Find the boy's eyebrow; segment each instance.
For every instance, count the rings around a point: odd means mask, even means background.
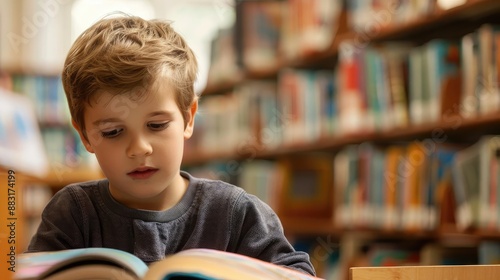
[[[99,126],[107,123],[118,122],[122,121],[118,118],[104,118],[106,119],[101,119],[97,120],[92,123],[95,126]]]
[[[117,118],[104,118],[106,119],[101,119],[97,120],[92,123],[95,126],[99,126],[108,123],[119,122],[123,121],[121,119]],[[170,111],[156,111],[148,114],[148,117],[152,117],[162,115],[166,115],[164,116],[170,117],[174,115],[174,113]]]
[[[163,111],[158,111],[152,112],[148,114],[148,117],[152,117],[160,115],[164,115],[169,116],[169,117],[174,115],[174,113],[170,111],[166,111],[162,110]]]
[[[117,122],[121,122],[122,120],[118,118],[105,118],[107,119],[103,119],[97,120],[91,123],[95,126],[99,126],[108,123]],[[163,115],[167,116],[171,116],[175,113],[168,111],[156,111],[148,114],[148,117],[160,116]]]

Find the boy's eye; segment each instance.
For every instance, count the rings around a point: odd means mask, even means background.
[[[119,135],[123,130],[124,129],[118,128],[116,129],[115,129],[104,131],[101,132],[101,136],[105,138],[113,138]]]
[[[147,125],[150,129],[158,131],[162,130],[167,128],[169,124],[169,122],[163,122],[161,123],[148,123]]]

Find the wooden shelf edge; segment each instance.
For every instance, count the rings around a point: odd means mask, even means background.
[[[300,218],[282,217],[281,220],[286,233],[292,235],[327,235],[339,238],[344,235],[358,235],[365,238],[407,240],[423,240],[438,241],[444,244],[454,244],[463,245],[470,244],[474,245],[484,240],[500,240],[500,231],[488,230],[478,230],[460,231],[453,227],[449,227],[432,230],[421,230],[417,229],[413,230],[397,229],[356,228],[344,228],[336,226],[333,220],[325,218]]]
[[[400,39],[407,38],[412,34],[418,32],[423,32],[430,28],[440,24],[446,24],[458,20],[471,17],[475,14],[492,14],[500,10],[500,2],[493,0],[480,0],[476,1],[468,1],[461,5],[445,10],[439,10],[427,16],[419,17],[418,19],[401,24],[393,24],[381,30],[369,38],[370,41],[379,41],[398,38]]]
[[[500,124],[500,112],[491,114],[468,119],[458,116],[451,121],[441,121],[436,123],[432,123],[412,126],[404,128],[395,128],[384,131],[361,132],[321,138],[315,141],[306,143],[301,143],[283,144],[279,148],[267,149],[264,147],[255,147],[254,154],[250,155],[243,154],[236,151],[217,152],[201,151],[186,151],[183,162],[186,165],[201,164],[216,160],[222,161],[233,160],[248,160],[250,156],[253,158],[272,158],[280,156],[302,153],[325,151],[334,151],[351,144],[359,144],[365,142],[387,142],[423,138],[433,137],[434,133],[442,136],[446,136],[453,133],[466,131],[476,129],[479,127],[491,127]]]
[[[340,236],[341,231],[334,224],[332,219],[324,218],[300,218],[284,217],[280,217],[282,224],[286,234],[299,235],[312,235],[310,234],[319,235],[327,235]]]

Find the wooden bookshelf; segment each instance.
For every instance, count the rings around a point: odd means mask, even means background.
[[[287,146],[282,146],[276,149],[268,150],[264,147],[256,146],[252,147],[252,155],[243,152],[233,151],[228,151],[224,153],[214,153],[202,150],[198,151],[186,150],[183,163],[186,165],[194,165],[207,163],[216,160],[247,160],[250,158],[276,158],[280,156],[313,152],[334,152],[348,145],[369,142],[384,144],[403,141],[411,141],[415,139],[431,139],[436,135],[452,139],[464,141],[469,143],[476,140],[478,136],[486,133],[495,134],[500,134],[500,112],[469,119],[458,116],[453,117],[451,121],[443,121],[433,124],[426,124],[394,129],[383,131],[363,132],[332,137],[324,138],[314,142],[308,143],[295,144]],[[466,138],[462,137],[465,135],[469,136]]]
[[[29,218],[30,214],[25,211],[25,207],[23,199],[24,191],[27,185],[32,184],[37,180],[31,176],[1,167],[0,170],[0,179],[4,188],[1,197],[1,203],[0,216],[5,225],[12,223],[15,225],[11,230],[9,227],[4,226],[0,232],[1,236],[2,248],[10,248],[11,244],[15,249],[16,253],[22,253],[27,248],[28,236],[26,232],[26,220]],[[10,242],[8,241],[10,237]]]
[[[380,42],[394,40],[414,40],[421,41],[423,36],[425,41],[437,34],[425,35],[433,30],[439,30],[454,28],[453,24],[464,23],[468,26],[466,30],[462,30],[459,32],[464,33],[472,28],[476,27],[488,17],[494,17],[500,10],[500,2],[493,0],[469,0],[465,4],[443,11],[437,11],[434,13],[410,22],[393,25],[378,29],[372,34],[364,34],[366,42]],[[208,95],[215,92],[223,92],[252,78],[264,78],[276,76],[278,71],[286,67],[312,67],[315,65],[322,65],[326,61],[331,63],[338,54],[338,44],[342,41],[359,37],[360,34],[354,32],[348,29],[345,22],[347,15],[344,11],[339,19],[339,30],[330,47],[324,50],[313,53],[306,56],[289,59],[281,59],[275,66],[265,70],[260,70],[244,69],[241,77],[230,82],[224,82],[217,84],[209,83],[202,95]]]
[[[8,221],[9,217],[15,219],[16,225],[15,235],[16,237],[16,247],[17,253],[21,253],[25,251],[31,238],[32,232],[37,227],[43,207],[42,197],[39,197],[40,192],[33,192],[31,189],[39,190],[45,188],[44,192],[48,192],[52,195],[60,189],[69,184],[73,183],[102,178],[102,173],[97,170],[68,170],[58,175],[52,171],[43,178],[20,172],[13,170],[15,178],[12,185],[15,192],[15,210],[14,215],[8,216],[7,208],[8,204],[5,200],[7,196],[7,191],[1,196],[2,200],[2,209],[0,210],[1,216],[4,221]],[[0,168],[0,178],[7,187],[8,170],[4,168]],[[30,202],[36,205],[36,209],[33,209],[34,205],[28,205]],[[47,194],[44,193],[44,199],[48,200]],[[31,198],[26,197],[31,195]]]
[[[32,69],[20,68],[16,69],[2,69],[5,75],[10,81],[8,90],[21,95],[29,97],[34,111],[33,115],[39,118],[33,122],[38,121],[35,133],[40,133],[40,149],[45,150],[39,154],[31,154],[35,157],[47,156],[46,166],[49,171],[47,175],[37,174],[28,174],[26,170],[21,171],[13,166],[3,167],[4,169],[10,167],[16,172],[17,183],[18,221],[18,253],[25,251],[32,234],[38,225],[43,208],[53,194],[68,184],[102,178],[102,173],[98,170],[91,169],[91,159],[81,154],[82,148],[78,148],[76,140],[80,141],[74,132],[67,115],[63,108],[67,106],[60,82],[60,74],[48,68],[43,72]],[[54,96],[57,93],[59,103],[54,104]],[[44,133],[51,135],[44,139]],[[43,102],[50,103],[47,107]],[[23,154],[19,157],[26,158]],[[21,170],[22,165],[17,165]],[[37,137],[34,141],[38,141]]]
[[[188,146],[185,152],[183,166],[190,167],[209,166],[215,162],[220,163],[228,162],[239,167],[254,161],[265,160],[279,162],[283,159],[297,158],[299,162],[303,155],[336,155],[349,146],[358,146],[365,143],[383,147],[394,145],[403,145],[423,141],[432,142],[436,147],[442,144],[463,147],[471,145],[486,135],[500,134],[500,110],[489,112],[479,112],[473,117],[467,117],[458,111],[463,104],[454,104],[453,111],[443,103],[440,108],[441,112],[434,121],[410,122],[402,126],[394,126],[387,128],[376,127],[346,132],[340,131],[322,135],[309,141],[284,141],[280,144],[267,146],[258,141],[241,142],[245,147],[233,146],[228,143],[220,143],[213,149]],[[465,4],[446,10],[435,9],[432,13],[416,17],[414,20],[392,24],[384,27],[375,27],[364,33],[354,32],[349,26],[350,13],[344,8],[338,19],[336,35],[328,48],[311,52],[292,58],[278,58],[274,66],[266,69],[242,69],[243,77],[232,83],[211,84],[207,89],[207,100],[212,92],[237,94],[239,88],[257,81],[276,81],[279,87],[280,75],[287,69],[309,70],[313,71],[322,70],[334,72],[341,59],[343,42],[352,41],[360,43],[357,47],[364,49],[367,45],[382,46],[386,43],[407,43],[414,49],[424,46],[435,39],[451,39],[456,43],[465,35],[477,31],[484,23],[500,24],[500,2],[493,0],[469,0]],[[484,230],[477,227],[458,231],[455,219],[448,220],[454,213],[455,202],[440,192],[439,200],[446,200],[446,205],[439,205],[446,209],[445,217],[438,217],[439,221],[433,229],[387,230],[365,226],[339,227],[334,218],[303,217],[281,217],[286,234],[301,236],[327,236],[340,240],[358,234],[370,236],[374,239],[429,243],[434,243],[449,247],[475,246],[479,248],[484,241],[500,241],[500,230]],[[462,77],[449,80],[456,85],[446,94],[460,94]],[[222,172],[230,173],[231,167],[217,166],[219,168],[227,168]],[[239,116],[228,114],[228,118]],[[443,192],[451,192],[445,188]],[[253,135],[256,140],[259,135]]]
[[[476,245],[483,240],[496,240],[500,239],[500,232],[496,231],[492,231],[476,230],[472,229],[467,231],[459,231],[454,227],[450,226],[440,227],[439,229],[426,231],[424,230],[390,230],[366,228],[340,228],[335,225],[331,219],[309,218],[311,219],[300,219],[283,217],[281,220],[286,233],[292,235],[330,235],[339,238],[344,235],[361,234],[375,239],[404,240],[419,240],[429,242],[435,242],[458,245],[472,244]]]

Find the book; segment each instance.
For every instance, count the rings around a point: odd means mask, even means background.
[[[464,230],[478,225],[479,215],[479,191],[480,155],[480,145],[476,143],[462,150],[457,153],[456,158],[453,164],[453,187],[455,195],[456,205],[457,206],[455,215],[458,229]]]
[[[282,128],[283,134],[283,144],[290,145],[308,143],[319,140],[322,137],[328,137],[336,134],[337,126],[337,113],[338,109],[337,102],[337,92],[334,77],[334,72],[329,70],[308,70],[287,68],[282,70],[278,73],[277,96],[277,100],[272,100],[277,104],[274,110],[279,111],[280,123],[276,123]],[[270,101],[263,100],[267,103]]]
[[[211,41],[210,46],[210,63],[207,78],[207,86],[228,82],[230,83],[235,81],[241,79],[241,70],[237,62],[237,55],[234,42],[235,40],[235,31],[233,27],[220,29]]]
[[[264,279],[298,279],[308,280],[321,279],[294,270],[238,254],[210,249],[188,249],[169,256],[148,266],[136,256],[127,252],[110,248],[93,248],[73,249],[49,252],[25,253],[18,256],[18,268],[13,280],[27,280],[100,279],[135,280],[172,279],[237,279],[241,280]]]
[[[470,228],[490,229],[495,230],[498,226],[497,218],[498,214],[497,199],[497,173],[494,168],[497,159],[497,152],[500,148],[500,137],[496,135],[483,135],[479,141],[464,149],[458,152],[453,167],[453,184],[457,206],[456,213],[457,225],[459,229],[464,230]]]
[[[364,50],[356,46],[355,42],[351,41],[342,41],[339,46],[339,61],[337,66],[338,80],[338,106],[339,110],[338,115],[338,130],[342,135],[373,130],[373,121],[369,109],[366,91],[365,70],[363,66],[364,59]]]
[[[496,240],[484,240],[479,243],[477,250],[478,252],[478,263],[481,264],[485,265],[494,264],[500,264],[500,243]]]
[[[385,170],[384,175],[384,179],[385,183],[383,192],[385,197],[383,214],[384,216],[381,226],[382,229],[389,230],[399,229],[401,222],[400,216],[401,208],[398,197],[401,196],[402,188],[404,181],[404,179],[399,172],[403,163],[406,150],[403,146],[394,145],[386,148],[386,161],[384,166]]]
[[[335,37],[340,26],[341,19],[342,1],[318,0],[291,0],[282,8],[283,12],[282,25],[280,32],[280,47],[286,59],[295,59],[321,51],[323,51],[330,47]]]
[[[498,41],[497,37],[500,32],[500,28],[498,25],[490,24],[484,24],[476,30],[477,36],[479,42],[478,55],[479,80],[478,80],[479,114],[486,114],[495,112],[499,109],[500,103],[500,93],[497,79],[498,77],[498,65],[496,65],[496,58],[498,51]]]
[[[408,61],[409,53],[413,45],[408,43],[400,43],[396,44],[389,44],[385,47],[381,49],[381,54],[386,64],[385,74],[388,85],[387,95],[388,94],[390,113],[392,120],[391,127],[405,127],[409,125],[408,82]]]
[[[360,173],[360,158],[358,155],[359,146],[353,144],[345,147],[336,154],[334,160],[334,184],[335,192],[334,196],[335,200],[335,216],[334,220],[336,225],[340,228],[353,228],[359,224],[360,211],[361,205],[359,197],[359,187],[361,178]]]
[[[478,49],[479,44],[476,32],[472,32],[465,35],[461,38],[460,47],[461,50],[460,55],[461,63],[462,61],[461,74],[462,78],[461,85],[460,115],[465,118],[469,118],[477,116],[479,112],[479,97],[477,92],[479,76],[479,58]]]
[[[276,211],[278,207],[280,197],[281,187],[284,175],[283,169],[277,162],[263,159],[254,159],[254,160],[242,163],[241,168],[241,172],[237,179],[236,185],[241,186],[248,193],[256,196]]]
[[[472,117],[484,114],[488,114],[496,112],[500,105],[499,76],[499,69],[500,54],[499,50],[500,42],[500,28],[498,24],[483,24],[477,29],[463,36],[460,45],[460,54],[462,62],[462,83],[461,112],[464,117]]]
[[[280,46],[280,32],[283,20],[283,9],[287,3],[281,1],[242,1],[237,8],[240,9],[237,19],[240,23],[241,28],[235,32],[241,33],[239,40],[241,40],[240,46],[243,48],[239,50],[243,64],[248,69],[258,71],[265,71],[269,69],[273,69],[279,61],[278,59],[281,53]]]
[[[2,100],[0,107],[0,165],[7,169],[11,169],[34,176],[45,176],[49,169],[50,164],[43,143],[39,125],[35,114],[34,103],[27,97],[23,95],[5,90],[0,88],[0,100]]]
[[[423,57],[426,68],[423,69],[426,83],[424,85],[424,94],[426,99],[425,110],[425,121],[438,121],[443,113],[451,113],[451,109],[459,106],[459,98],[461,94],[460,81],[460,57],[459,44],[453,40],[434,39],[427,43],[423,47],[424,57]],[[447,89],[450,87],[457,86],[457,88]]]

